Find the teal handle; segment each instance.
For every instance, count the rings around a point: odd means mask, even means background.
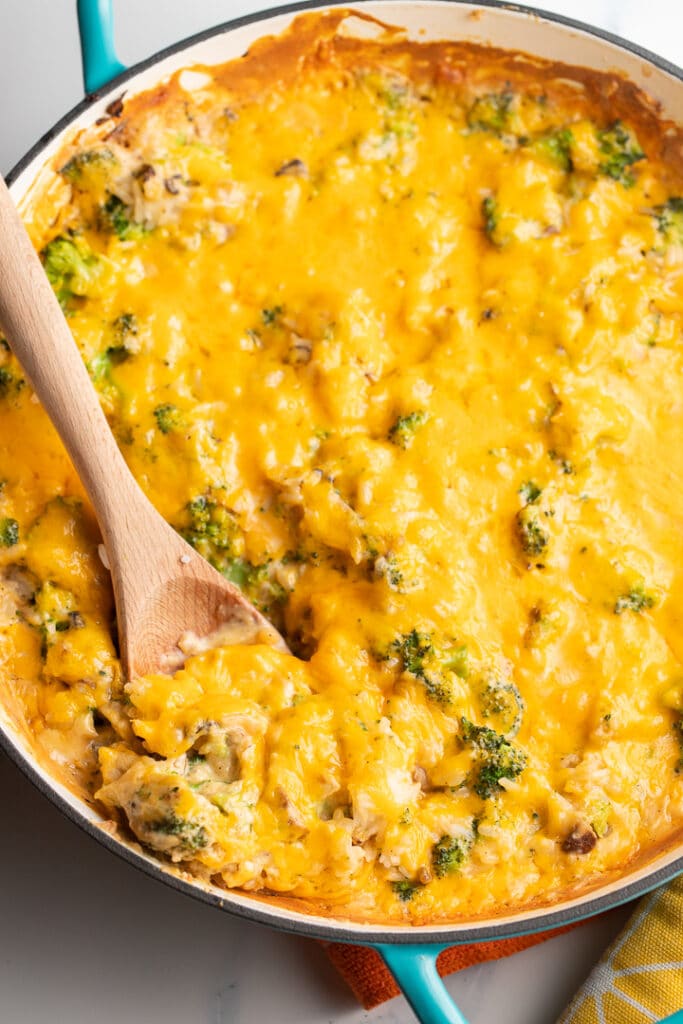
[[[421,1024],[467,1024],[466,1020],[453,1002],[437,970],[436,963],[438,956],[448,945],[417,945],[411,944],[389,945],[381,944],[373,947],[379,952],[398,984]]]
[[[660,1021],[659,1024],[683,1024],[683,1010],[681,1010],[676,1012],[672,1015]]]
[[[77,8],[81,47],[84,81],[87,95],[93,93],[100,89],[126,69],[116,56],[114,44],[113,17],[112,0],[77,0]]]

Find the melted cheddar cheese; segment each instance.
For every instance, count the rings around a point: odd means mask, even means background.
[[[122,680],[113,637],[113,604],[96,525],[70,463],[8,350],[0,352],[0,669],[6,703],[34,738],[37,754],[158,855],[221,885],[303,898],[312,907],[345,917],[420,922],[465,918],[557,899],[614,875],[674,837],[683,823],[682,727],[683,689],[683,175],[679,136],[635,89],[618,79],[455,43],[411,44],[392,32],[364,42],[344,31],[347,14],[302,17],[283,39],[262,41],[240,62],[179,72],[157,90],[112,106],[110,119],[73,137],[44,172],[23,212],[128,464],[162,514],[281,628],[294,655],[262,645],[237,644],[197,654],[175,675]]]

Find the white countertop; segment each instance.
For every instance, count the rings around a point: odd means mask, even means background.
[[[104,850],[56,811],[0,753],[0,805],[3,809],[0,851],[0,1022],[6,1024],[121,1024],[122,1020],[152,1024],[405,1024],[415,1020],[401,997],[368,1014],[362,1011],[316,944],[249,924],[195,902],[155,882]],[[74,0],[0,0],[0,171],[7,172],[33,142],[83,96]],[[448,979],[448,987],[472,1024],[551,1024],[629,912],[623,908],[513,958],[472,968]],[[283,6],[274,0],[262,3],[244,0],[115,0],[119,56],[129,64],[191,33],[264,6]],[[547,0],[539,6],[601,25],[683,65],[683,4],[676,0]]]

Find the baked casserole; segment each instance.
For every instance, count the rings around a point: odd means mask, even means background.
[[[181,70],[154,90],[112,103],[105,120],[73,136],[40,175],[22,211],[129,466],[163,516],[273,621],[294,653],[250,643],[192,650],[179,673],[124,680],[118,664],[112,596],[96,524],[73,469],[6,345],[0,355],[0,655],[3,701],[53,773],[106,812],[122,832],[195,877],[357,920],[427,922],[464,920],[551,902],[603,882],[681,832],[683,813],[683,173],[681,135],[634,86],[617,77],[460,42],[415,43],[369,19],[366,39],[348,30],[349,11],[301,16],[284,36],[263,40],[238,62]]]

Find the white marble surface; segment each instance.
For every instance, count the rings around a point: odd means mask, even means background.
[[[103,849],[64,818],[0,755],[0,1003],[1,1024],[120,1024],[122,1019],[150,1024],[405,1024],[414,1019],[400,997],[369,1014],[360,1010],[315,943],[268,931],[194,902],[150,880]],[[82,96],[74,0],[0,0],[0,171],[7,172],[31,144]],[[472,968],[448,979],[448,986],[472,1024],[551,1024],[627,914],[624,908],[541,946],[498,963]],[[120,58],[131,63],[188,34],[264,5],[248,0],[116,0],[117,32]],[[540,6],[606,27],[683,65],[683,2],[676,0],[547,0]]]

